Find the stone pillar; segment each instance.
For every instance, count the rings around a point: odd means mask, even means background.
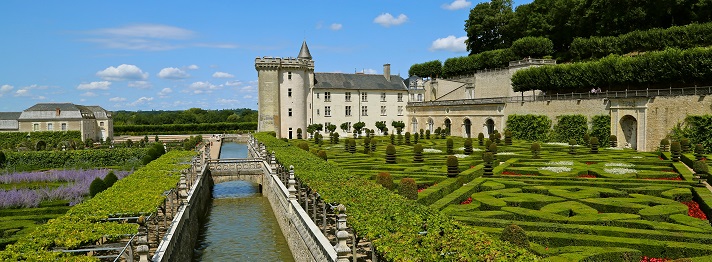
[[[297,191],[295,188],[295,182],[296,184],[294,173],[294,167],[290,165],[289,172],[288,190],[289,194],[289,200],[291,204],[291,201],[296,200],[296,195]],[[290,214],[293,213],[293,208],[289,208],[289,210],[288,210]]]
[[[186,182],[185,176],[182,173],[181,176],[178,188],[179,192],[179,195],[181,204],[187,204],[188,192],[188,188]]]
[[[149,255],[148,236],[145,234],[146,230],[145,224],[146,222],[144,216],[140,216],[138,220],[139,227],[137,239],[136,245],[137,243],[136,251],[139,256],[139,262],[148,262],[150,261],[148,257]]]
[[[334,247],[337,254],[337,262],[348,262],[348,255],[351,251],[346,242],[349,237],[349,233],[345,230],[347,229],[346,222],[345,206],[341,203],[337,208],[338,212],[337,229],[336,237],[338,241]]]
[[[273,150],[271,153],[270,164],[273,170],[276,170],[276,160],[275,153]]]

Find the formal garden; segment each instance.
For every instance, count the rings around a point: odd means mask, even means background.
[[[449,216],[456,225],[468,225],[495,238],[501,238],[551,261],[669,261],[686,258],[696,261],[712,261],[712,227],[707,217],[712,215],[712,192],[702,183],[710,172],[706,160],[711,157],[709,149],[680,137],[662,140],[658,152],[641,152],[617,147],[615,137],[607,137],[603,143],[584,128],[582,137],[570,137],[569,142],[533,142],[515,138],[512,132],[490,134],[489,139],[482,134],[472,139],[461,138],[426,132],[371,137],[369,131],[358,138],[316,135],[309,140],[290,140],[278,147],[278,158],[284,146],[303,149],[337,167],[333,172],[345,172],[366,184],[376,182],[381,188]],[[359,219],[383,222],[384,214],[372,214],[374,208],[363,207],[371,214],[353,214]],[[363,201],[353,193],[349,196],[340,196],[343,203]],[[375,238],[388,238],[367,232],[381,226],[363,225],[366,235]],[[409,233],[428,232],[427,228],[415,227]],[[306,180],[322,181],[311,174]],[[408,233],[403,233],[404,242],[408,242]],[[385,250],[395,249],[386,243]],[[393,199],[388,205],[400,202]]]

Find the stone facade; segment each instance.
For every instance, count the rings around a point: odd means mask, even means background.
[[[2,119],[4,128],[0,128],[0,132],[22,132],[57,131],[81,131],[82,140],[91,139],[95,141],[103,141],[107,138],[113,138],[113,120],[111,112],[107,111],[99,106],[84,106],[67,103],[39,103],[19,113],[5,113],[2,115],[11,116],[17,116],[13,119]]]

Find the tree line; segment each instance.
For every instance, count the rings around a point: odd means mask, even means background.
[[[238,123],[257,122],[258,116],[258,111],[246,108],[236,109],[208,110],[197,108],[191,108],[187,110],[169,111],[118,111],[114,112],[113,119],[115,126],[132,125],[155,125],[178,124],[193,124],[216,123]]]

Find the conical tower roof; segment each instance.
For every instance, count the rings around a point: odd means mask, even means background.
[[[310,52],[306,43],[306,41],[303,41],[298,57],[298,58],[303,59],[312,59]]]

